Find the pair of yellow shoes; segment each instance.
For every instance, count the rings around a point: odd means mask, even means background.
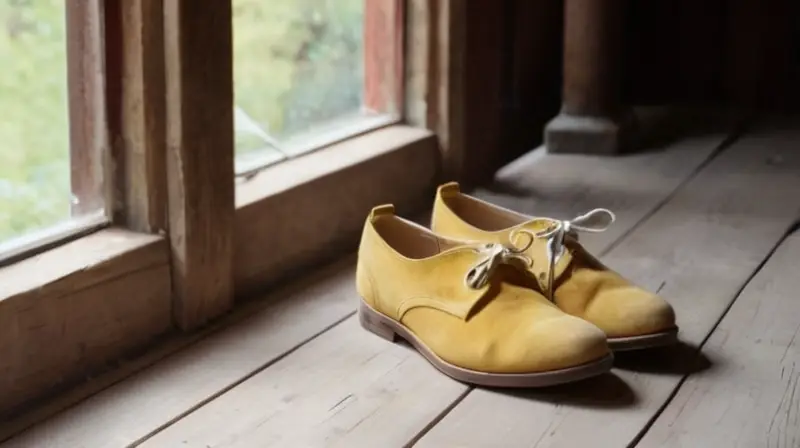
[[[611,212],[600,208],[569,221],[527,216],[461,193],[458,184],[453,182],[439,186],[434,203],[431,230],[395,215],[392,204],[374,207],[365,224],[358,256],[356,283],[362,301],[359,312],[361,326],[393,342],[398,335],[412,344],[437,368],[457,380],[480,385],[502,387],[539,387],[573,381],[604,373],[612,367],[612,350],[631,350],[675,343],[677,334],[674,310],[663,298],[635,286],[602,264],[579,244],[577,237],[579,231],[597,232],[605,230],[615,219]]]

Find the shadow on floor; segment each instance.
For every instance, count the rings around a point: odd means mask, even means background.
[[[662,150],[680,140],[733,131],[741,126],[745,121],[749,121],[751,117],[743,112],[712,107],[694,106],[672,106],[662,107],[636,107],[633,113],[632,124],[632,132],[635,136],[631,146],[635,152],[649,152]]]
[[[493,392],[513,397],[555,404],[596,409],[610,409],[631,407],[637,404],[639,400],[634,391],[625,381],[612,372],[600,376],[573,383],[541,389],[491,389]]]
[[[615,367],[622,370],[646,373],[673,375],[680,376],[699,373],[712,368],[714,363],[694,345],[681,341],[676,346],[626,352],[621,352],[615,355]]]
[[[491,389],[492,392],[513,397],[561,405],[594,409],[610,409],[634,407],[640,400],[636,393],[629,384],[613,372],[607,374],[575,383],[548,388],[525,390]],[[615,368],[627,371],[681,376],[702,372],[712,367],[713,363],[693,345],[681,342],[672,347],[630,352],[622,352],[616,355]]]

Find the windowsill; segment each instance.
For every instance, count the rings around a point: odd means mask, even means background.
[[[136,262],[134,269],[143,269],[166,262],[164,251],[152,250],[164,242],[162,237],[131,232],[113,228],[96,232],[79,239],[0,269],[0,306],[18,296],[43,290],[59,282],[69,282],[70,287],[82,289],[123,274],[129,264],[119,258],[127,257]]]
[[[108,221],[103,210],[87,215],[66,220],[39,230],[25,234],[6,242],[0,244],[0,268],[8,266],[90,234],[108,225]]]
[[[168,251],[165,238],[110,228],[102,230],[0,269],[0,341],[8,342],[0,345],[0,369],[3,373],[0,383],[0,410],[11,410],[81,379],[87,373],[104,369],[108,361],[117,359],[127,351],[136,349],[171,328],[171,312]]]
[[[392,152],[405,149],[409,146],[429,138],[433,138],[433,134],[428,131],[403,125],[395,125],[361,135],[265,168],[250,180],[240,183],[236,189],[236,208],[241,209],[265,199],[372,159],[378,158]]]
[[[87,374],[101,373],[173,329],[169,244],[163,236],[142,234],[116,228],[106,228],[0,269],[0,391],[0,420],[85,379]],[[237,295],[249,295],[298,272],[332,259],[355,247],[368,209],[379,203],[393,202],[402,214],[429,207],[439,171],[440,156],[436,137],[429,131],[402,125],[391,125],[268,168],[250,180],[237,186],[234,253],[234,281]]]
[[[314,130],[280,142],[283,155],[274,148],[267,148],[236,155],[236,178],[247,178],[259,173],[268,167],[283,163],[294,158],[327,148],[398,123],[398,117],[391,114],[357,114],[328,122]]]
[[[400,212],[412,212],[428,205],[439,174],[439,154],[437,139],[430,131],[405,125],[393,125],[355,137],[265,169],[248,181],[237,185],[234,269],[237,295],[249,295],[288,275],[327,260],[356,243],[364,219],[370,208],[379,203],[394,203]]]

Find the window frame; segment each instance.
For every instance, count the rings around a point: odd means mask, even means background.
[[[136,352],[172,330],[169,249],[159,217],[165,201],[158,186],[165,185],[163,142],[158,133],[159,110],[163,110],[163,96],[153,89],[164,74],[152,52],[163,51],[161,0],[84,0],[67,9],[68,61],[72,187],[79,200],[76,212],[84,212],[83,204],[94,206],[102,199],[106,212],[103,222],[64,235],[45,244],[33,244],[30,251],[18,253],[13,263],[0,267],[0,371],[4,371],[0,408],[0,417],[15,415],[43,399]]]
[[[98,37],[101,33],[99,18],[100,10],[95,2],[78,2],[73,7],[65,8],[67,76],[67,100],[69,136],[68,145],[71,194],[76,200],[70,203],[71,219],[62,221],[48,227],[35,229],[11,240],[0,243],[0,267],[4,267],[67,243],[105,227],[109,224],[108,214],[105,208],[107,194],[105,190],[102,154],[106,139],[104,123],[105,117],[103,87],[104,80],[102,50]]]
[[[487,14],[473,9],[499,9],[496,5],[471,6],[454,0],[393,0],[403,27],[393,41],[403,58],[396,68],[404,80],[395,93],[404,113],[402,122],[358,135],[263,170],[244,183],[234,183],[232,44],[231,2],[211,2],[200,8],[191,0],[85,0],[102,5],[105,46],[102,53],[105,101],[104,190],[111,217],[111,226],[0,269],[0,333],[0,371],[6,371],[4,393],[0,395],[0,416],[13,414],[135,354],[173,332],[197,330],[231,310],[236,300],[258,294],[280,281],[300,275],[355,248],[366,211],[377,203],[394,203],[402,214],[428,209],[435,185],[443,178],[465,181],[485,177],[500,137],[493,108],[499,77],[492,48],[486,48],[484,35],[465,40],[466,22],[480,24]],[[480,107],[465,93],[486,88],[479,100],[491,99],[489,107]],[[37,270],[34,278],[23,274]],[[466,73],[464,65],[477,68]]]

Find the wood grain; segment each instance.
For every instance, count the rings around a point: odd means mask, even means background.
[[[239,186],[240,217],[255,217],[253,221],[241,220],[244,230],[238,240],[249,256],[240,259],[239,272],[256,272],[246,281],[258,288],[263,287],[265,279],[271,284],[295,265],[338,254],[343,233],[356,238],[369,207],[376,202],[395,202],[403,210],[423,206],[418,199],[431,197],[436,172],[434,140],[429,132],[400,126],[376,132],[343,144],[332,152],[321,151],[289,162],[275,170],[268,169],[247,184]],[[242,346],[222,356],[216,363],[225,362],[232,367],[222,373],[216,368],[209,371],[210,378],[198,380],[201,384],[184,397],[164,405],[149,418],[140,420],[140,413],[131,413],[129,419],[110,409],[135,402],[135,396],[145,400],[155,400],[165,392],[155,391],[154,397],[142,392],[143,388],[153,384],[154,378],[163,378],[165,389],[181,389],[179,383],[196,371],[179,369],[179,364],[187,359],[182,356],[160,369],[144,374],[121,389],[116,387],[87,402],[88,410],[75,420],[58,418],[44,425],[55,446],[71,446],[85,440],[86,446],[102,446],[115,433],[131,433],[130,439],[141,438],[165,421],[179,415],[288,350],[295,344],[343,318],[353,310],[351,301],[337,300],[351,297],[352,272],[348,271],[333,281],[324,281],[312,289],[287,297],[261,315],[264,325],[244,328],[227,342],[251,340],[254,346]],[[38,416],[52,414],[53,408],[61,409],[98,390],[89,385],[81,390],[63,397],[54,406],[0,427],[0,438],[16,428],[26,427]],[[330,221],[330,208],[309,207],[300,215],[296,204],[308,202],[351,208],[355,211],[339,215],[339,221]],[[271,338],[262,331],[268,328],[280,332],[292,329],[280,339],[287,345],[278,345],[274,352],[265,349],[263,344]],[[263,302],[275,301],[287,294],[279,293],[267,299],[247,302],[232,314],[254,313],[253,305],[263,310]],[[147,366],[138,361],[111,380],[104,376],[98,383],[107,385]],[[264,244],[287,248],[281,257],[272,257],[261,250]],[[213,350],[214,345],[198,344],[198,351],[193,354],[201,364],[207,361],[206,350]],[[101,424],[109,431],[99,431],[92,423],[98,414],[113,416],[113,421]],[[172,351],[191,340],[184,337],[170,344]],[[51,440],[37,432],[21,440]],[[300,283],[307,284],[315,281],[306,271]],[[313,232],[302,224],[316,228],[322,226],[331,232]],[[148,354],[149,364],[165,354]],[[82,430],[75,434],[72,429],[90,429],[91,435]],[[261,350],[266,357],[252,355]],[[269,219],[282,214],[284,219]],[[416,176],[406,176],[410,169]]]
[[[689,377],[637,447],[692,446],[713,446],[792,447],[800,445],[800,396],[797,392],[800,375],[799,321],[800,309],[797,293],[800,288],[797,265],[800,260],[800,233],[795,233],[782,243],[775,253],[742,292],[703,348],[703,353],[713,364],[712,368]]]
[[[231,2],[214,2],[200,8],[190,0],[175,0],[164,3],[167,110],[167,170],[169,205],[169,228],[174,305],[174,319],[183,330],[194,329],[229,310],[233,303],[234,155],[233,118],[232,19]]]
[[[71,204],[72,214],[79,215],[95,212],[105,207],[110,210],[111,204],[107,203],[111,192],[104,183],[105,162],[102,156],[102,151],[106,146],[104,98],[104,79],[107,75],[105,68],[102,44],[102,20],[99,6],[100,2],[78,1],[66,8],[68,105],[69,109],[69,133],[70,175],[71,191],[74,198]]]
[[[350,319],[219,397],[148,440],[143,446],[173,446],[180,440],[191,446],[234,447],[239,446],[312,446],[323,444],[333,446],[404,446],[470,388],[442,376],[415,353],[402,346],[389,344],[364,332]],[[527,210],[529,201],[538,203],[542,209],[564,216],[604,198],[602,189],[596,187],[606,182],[612,189],[624,183],[620,178],[637,166],[659,167],[646,176],[635,177],[645,194],[617,203],[620,233],[601,234],[587,244],[599,252],[610,246],[670,194],[713,150],[724,138],[722,134],[662,154],[654,153],[623,159],[586,158],[567,156],[545,156],[514,167],[502,176],[507,185],[516,183],[519,189],[527,188],[529,193],[516,198],[516,203]],[[578,193],[563,192],[571,185],[583,185],[590,181],[596,188]],[[355,293],[351,289],[350,298],[355,303]],[[567,168],[577,164],[583,168]]]
[[[639,226],[602,259],[647,289],[658,290],[674,304],[678,316],[682,345],[670,350],[619,357],[614,374],[571,388],[514,395],[475,389],[421,440],[418,446],[451,446],[484,447],[495,446],[498,435],[521,446],[582,446],[619,447],[631,443],[669,398],[688,368],[696,358],[696,348],[707,335],[749,278],[800,215],[800,178],[796,174],[800,168],[800,154],[795,150],[800,134],[793,122],[761,129],[743,138],[714,160],[652,216]]]
[[[264,368],[288,352],[354,312],[354,270],[351,258],[316,275],[308,276],[301,281],[262,300],[248,302],[239,314],[249,318],[236,320],[236,325],[218,331],[160,362],[45,421],[3,444],[2,448],[39,446],[108,448],[132,445],[195,409],[241,381],[249,375]]]
[[[324,335],[301,347],[298,351],[220,397],[209,405],[197,410],[186,419],[166,429],[144,443],[142,447],[211,446],[218,448],[246,447],[371,446],[401,446],[395,442],[408,437],[409,431],[419,430],[439,413],[464,387],[431,370],[415,352],[402,346],[389,346],[377,337],[367,337],[354,317]]]
[[[411,213],[428,208],[439,173],[435,138],[429,131],[398,125],[369,133],[302,157],[268,168],[247,183],[237,185],[237,207],[235,219],[235,280],[237,297],[248,296],[261,291],[288,275],[305,272],[311,267],[340,256],[357,244],[366,214],[377,203],[394,203],[401,213]]]
[[[158,237],[133,234],[110,228],[0,270],[0,395],[0,417],[16,414],[20,408],[106,369],[131,352],[141,348],[170,328],[170,296],[167,246],[165,241]],[[132,290],[137,292],[132,296],[128,293]]]
[[[109,121],[108,137],[114,159],[111,174],[115,190],[113,196],[113,217],[115,223],[136,231],[151,233],[165,233],[167,228],[166,152],[166,107],[165,96],[163,7],[162,0],[105,0],[105,23],[107,64],[113,72],[106,81],[106,98]]]
[[[455,0],[432,0],[434,1],[412,3],[409,12],[412,39],[428,37],[427,60],[413,55],[410,63],[412,67],[428,68],[425,83],[426,114],[422,116],[418,106],[409,108],[414,124],[425,120],[425,125],[437,135],[442,155],[444,176],[449,180],[458,180],[467,185],[475,185],[490,180],[493,173],[500,166],[503,126],[501,121],[503,68],[502,42],[504,21],[502,2],[466,2]],[[420,84],[414,84],[410,92],[414,101],[419,101]]]

